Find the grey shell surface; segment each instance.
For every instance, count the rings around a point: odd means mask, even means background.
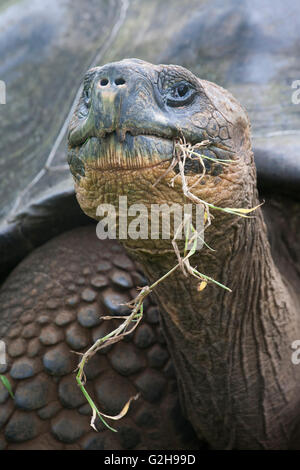
[[[4,276],[13,266],[35,247],[62,231],[87,222],[75,199],[72,180],[66,161],[66,132],[69,118],[80,91],[82,78],[88,68],[129,57],[136,57],[154,63],[174,63],[184,66],[200,77],[214,82],[229,89],[246,108],[252,123],[253,142],[260,187],[273,191],[287,192],[294,197],[299,196],[300,170],[300,95],[295,88],[300,77],[300,3],[293,0],[246,0],[242,2],[238,0],[135,0],[53,0],[46,5],[43,0],[16,0],[3,2],[0,6],[0,82],[2,94],[0,98],[0,201],[0,276]],[[6,97],[2,96],[5,83]]]

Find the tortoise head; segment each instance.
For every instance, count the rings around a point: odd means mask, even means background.
[[[182,204],[186,199],[183,193],[181,176],[174,178],[179,169],[175,166],[171,171],[167,171],[179,141],[193,145],[205,141],[209,143],[199,151],[203,158],[187,159],[185,163],[186,183],[191,186],[198,181],[192,192],[202,199],[220,206],[239,207],[252,204],[255,173],[249,135],[249,123],[245,111],[229,92],[214,84],[198,78],[182,67],[174,65],[155,65],[136,59],[127,59],[88,70],[84,79],[83,91],[69,126],[69,149],[68,160],[75,182],[75,188],[80,206],[87,215],[97,219],[97,206],[102,203],[118,204],[119,195],[128,195],[128,204],[141,203],[147,204],[176,203]],[[205,176],[199,181],[199,177],[203,172],[203,162],[205,166]],[[231,160],[225,166],[220,160]]]

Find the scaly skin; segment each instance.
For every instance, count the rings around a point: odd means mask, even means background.
[[[300,409],[300,369],[291,362],[291,343],[299,337],[299,300],[273,262],[260,208],[255,219],[241,219],[219,212],[214,212],[215,219],[205,233],[206,242],[214,248],[214,253],[204,248],[194,256],[193,263],[200,271],[229,286],[233,292],[229,293],[212,284],[199,293],[196,288],[196,281],[176,272],[155,290],[161,310],[161,319],[177,374],[182,406],[199,437],[204,437],[214,448],[261,449],[285,449],[289,447]],[[79,203],[86,214],[97,219],[96,210],[99,203],[108,202],[117,205],[119,195],[128,195],[128,204],[179,203],[187,202],[183,194],[181,179],[177,176],[174,186],[170,186],[174,171],[163,177],[157,186],[152,186],[170,165],[174,139],[184,136],[187,142],[194,143],[209,139],[211,143],[208,149],[217,158],[232,158],[232,163],[225,167],[215,164],[207,170],[207,175],[193,190],[198,197],[221,207],[252,207],[258,204],[255,167],[251,150],[249,122],[244,110],[227,91],[211,83],[198,79],[185,69],[176,66],[154,65],[133,59],[98,67],[89,72],[85,78],[84,91],[70,125],[69,140],[69,160]],[[176,259],[169,240],[128,240],[123,241],[124,246],[142,265],[150,281],[155,281],[175,265]],[[194,166],[185,176],[190,186],[200,175]]]

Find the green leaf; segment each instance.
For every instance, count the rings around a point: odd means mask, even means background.
[[[214,283],[220,287],[221,287],[226,290],[230,292],[232,292],[232,290],[226,286],[217,281],[210,277],[201,273],[194,268],[193,267],[193,272],[202,279],[210,281]]]
[[[8,391],[11,397],[14,399],[14,396],[11,385],[9,381],[5,376],[0,374],[0,378],[4,386]]]

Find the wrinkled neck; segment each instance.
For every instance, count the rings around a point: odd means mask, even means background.
[[[210,334],[218,338],[222,337],[230,338],[234,331],[234,326],[241,317],[249,312],[266,315],[266,309],[271,310],[270,298],[281,298],[285,289],[272,259],[262,216],[260,210],[255,219],[237,219],[232,216],[225,216],[218,219],[205,233],[207,242],[215,251],[204,247],[190,258],[190,264],[200,272],[231,288],[231,293],[211,281],[203,291],[198,292],[197,287],[199,281],[190,275],[186,277],[179,268],[165,280],[158,285],[155,290],[159,303],[170,319],[174,327],[180,331],[187,340],[203,338],[205,331],[210,330]],[[147,253],[140,253],[136,255],[141,263],[151,283],[162,277],[178,263],[175,254],[171,252],[160,256],[152,256]]]
[[[185,276],[178,270],[154,289],[161,309],[161,323],[174,361],[183,408],[199,435],[204,437],[215,447],[244,448],[286,448],[293,422],[295,402],[300,391],[290,383],[295,380],[295,367],[291,361],[291,344],[295,337],[298,326],[295,312],[285,285],[272,259],[262,214],[259,210],[255,219],[235,219],[231,217],[220,217],[205,237],[216,252],[211,252],[205,247],[191,258],[191,265],[230,288],[231,293],[211,283],[201,292],[197,292],[197,280]],[[176,258],[172,255],[157,257],[141,254],[138,257],[151,283],[158,279],[176,264]],[[278,420],[278,426],[274,421],[274,415]]]

